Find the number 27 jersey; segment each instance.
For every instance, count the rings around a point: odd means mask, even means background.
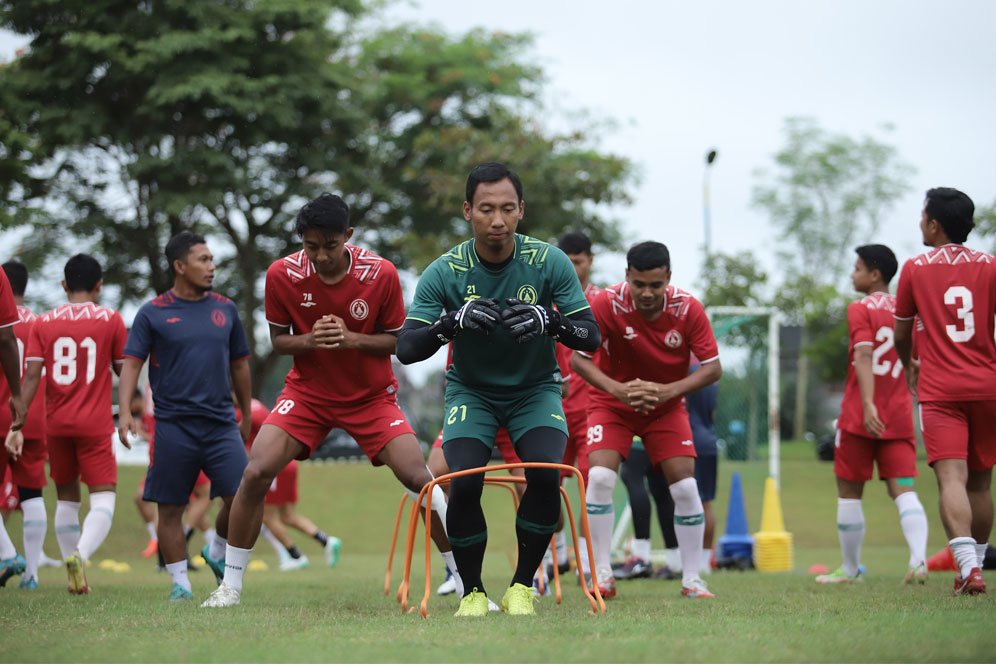
[[[996,262],[991,255],[956,244],[948,244],[931,250],[906,262],[902,269],[896,297],[896,319],[909,321],[918,314],[924,330],[916,335],[921,365],[917,389],[919,401],[969,401],[996,400],[996,343],[994,339],[994,317],[996,313]]]
[[[913,437],[912,398],[906,386],[904,371],[894,346],[895,298],[886,292],[876,292],[850,304],[847,309],[847,317],[849,333],[848,370],[844,395],[842,401],[838,429],[860,436],[867,437],[871,435],[864,427],[863,408],[854,362],[855,349],[861,346],[870,346],[872,350],[872,369],[874,377],[874,401],[878,415],[886,427],[881,439],[907,439]]]

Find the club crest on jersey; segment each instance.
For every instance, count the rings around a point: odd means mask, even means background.
[[[211,319],[214,324],[218,327],[224,327],[227,322],[227,318],[224,312],[219,309],[214,309],[211,315]]]
[[[301,307],[308,308],[315,306],[317,306],[317,303],[313,301],[313,294],[309,292],[302,293],[303,300],[300,304]]]
[[[356,320],[360,321],[366,319],[369,314],[369,306],[365,300],[361,299],[355,299],[350,305],[349,310],[352,317]]]
[[[632,327],[626,325],[625,332],[623,338],[629,341],[639,336]]]
[[[529,284],[527,284],[520,287],[517,292],[516,297],[518,300],[526,304],[536,304],[538,301],[538,293],[535,287]]]
[[[683,342],[683,338],[680,332],[672,329],[665,336],[664,343],[668,348],[675,349],[681,346]]]

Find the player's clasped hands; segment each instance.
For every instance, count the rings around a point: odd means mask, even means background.
[[[640,413],[647,413],[662,404],[679,396],[678,392],[668,384],[662,384],[640,379],[635,379],[624,384],[625,392],[623,401]]]
[[[312,329],[312,336],[315,348],[328,350],[352,348],[353,333],[349,331],[343,319],[333,314],[328,314],[317,320]]]

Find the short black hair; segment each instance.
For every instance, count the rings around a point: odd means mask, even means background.
[[[300,237],[306,230],[318,230],[326,234],[344,234],[349,227],[349,208],[347,204],[340,196],[326,192],[315,199],[305,204],[297,214],[295,222],[295,230]]]
[[[670,257],[668,249],[663,243],[652,241],[645,241],[632,246],[627,253],[627,268],[639,271],[645,271],[662,267],[666,269],[671,269]]]
[[[973,219],[975,207],[973,201],[964,193],[956,189],[947,187],[931,188],[926,192],[925,207],[927,218],[935,220],[940,224],[948,238],[955,243],[963,243],[975,225]]]
[[[578,231],[569,231],[561,235],[558,241],[558,246],[565,254],[572,255],[582,254],[592,255],[592,244],[590,239],[585,233]]]
[[[519,176],[505,165],[499,162],[487,162],[477,166],[471,170],[466,182],[465,201],[472,204],[474,194],[479,184],[483,182],[497,182],[508,178],[512,183],[520,202],[523,200],[523,188]]]
[[[186,259],[193,247],[199,244],[206,244],[206,239],[202,235],[189,231],[182,231],[169,240],[165,249],[165,254],[170,270],[173,270],[174,262],[178,260],[183,261]]]
[[[28,271],[25,265],[15,259],[11,259],[3,264],[2,268],[6,274],[12,290],[14,297],[23,297],[25,292],[28,280]]]
[[[84,254],[78,254],[71,257],[65,265],[64,274],[66,285],[69,292],[90,292],[94,290],[102,278],[102,269],[100,264],[94,257]]]
[[[898,270],[898,262],[894,253],[889,247],[879,244],[872,244],[868,245],[863,245],[854,249],[856,253],[869,271],[875,270],[879,271],[885,284],[888,285]]]

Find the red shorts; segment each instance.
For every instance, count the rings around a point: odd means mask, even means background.
[[[11,459],[5,448],[0,445],[0,477],[6,476],[6,470],[10,471],[11,482],[16,486],[33,489],[43,489],[47,483],[47,479],[45,475],[45,463],[47,459],[47,447],[44,439],[25,439],[21,455],[16,461]]]
[[[504,427],[500,427],[497,432],[495,442],[503,459],[504,463],[521,463],[521,460],[516,453],[508,431]],[[433,448],[441,449],[443,442],[443,432],[441,429],[433,444]]]
[[[873,478],[873,466],[878,466],[878,475],[880,480],[917,476],[916,459],[916,444],[914,439],[879,439],[855,434],[839,429],[836,434],[834,461],[834,472],[838,478],[852,482],[867,482]]]
[[[383,465],[376,457],[390,441],[404,434],[415,435],[413,430],[398,405],[395,395],[386,393],[365,401],[346,403],[305,394],[289,386],[285,386],[264,424],[278,427],[306,446],[299,459],[307,459],[324,440],[333,428],[341,428],[354,438],[374,466]]]
[[[567,419],[568,438],[562,463],[574,466],[581,471],[585,484],[587,484],[589,467],[586,448],[587,438],[587,411],[581,409],[580,411],[564,412]],[[562,479],[573,477],[573,473],[562,471]]]
[[[0,510],[9,511],[13,511],[19,507],[19,498],[16,486],[13,482],[10,468],[8,467],[5,473],[0,476]]]
[[[946,402],[927,402],[919,404],[921,426],[929,464],[945,459],[966,459],[969,470],[974,471],[986,470],[996,465],[996,400],[982,401]]]
[[[274,479],[265,497],[265,504],[275,505],[294,504],[298,503],[298,461],[292,460]]]
[[[615,410],[596,406],[587,413],[587,454],[600,450],[615,450],[624,458],[628,456],[634,436],[640,436],[649,458],[655,469],[662,461],[675,457],[696,457],[688,415],[682,403],[664,412],[653,412],[642,415],[636,412],[622,413]]]
[[[67,437],[49,435],[48,440],[48,447],[51,479],[58,485],[70,484],[80,479],[88,486],[117,484],[117,469],[111,435],[91,437]]]
[[[196,479],[194,487],[196,488],[211,484],[210,483],[210,480],[202,470],[198,475],[197,479]]]

